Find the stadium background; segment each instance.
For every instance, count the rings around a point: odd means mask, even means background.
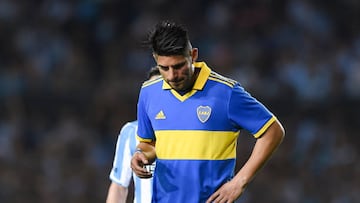
[[[360,202],[359,122],[360,118],[360,0],[287,0],[273,1],[269,0],[179,1],[154,0],[145,2],[125,0],[85,0],[81,1],[53,0],[42,1],[0,0],[0,202],[54,203],[63,202],[104,202],[109,184],[108,175],[111,167],[117,133],[125,122],[135,119],[137,94],[148,69],[153,63],[149,50],[143,48],[140,44],[151,25],[160,19],[173,19],[183,23],[188,27],[193,45],[199,48],[200,60],[204,60],[219,73],[237,79],[256,97],[265,103],[279,118],[285,126],[287,135],[281,147],[271,161],[249,186],[244,195],[238,202],[297,203],[351,203]],[[246,159],[253,143],[252,137],[244,132],[240,138],[238,167]]]

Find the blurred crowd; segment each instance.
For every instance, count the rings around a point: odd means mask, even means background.
[[[261,202],[276,203],[351,203],[360,202],[360,167],[359,156],[360,106],[360,1],[352,0],[282,0],[278,1],[262,0],[223,0],[175,1],[155,0],[146,2],[125,0],[34,0],[30,1],[14,0],[0,0],[0,202],[37,202],[55,203],[66,202],[104,202],[110,182],[108,178],[112,163],[117,135],[122,125],[136,118],[136,105],[138,92],[148,70],[154,63],[150,51],[142,43],[151,26],[159,20],[170,19],[183,23],[188,29],[194,47],[198,47],[200,60],[205,61],[215,71],[237,80],[252,94],[272,110],[283,123],[287,133],[284,141],[275,155],[245,192],[239,203]],[[247,157],[254,140],[247,132],[240,134],[237,169]]]

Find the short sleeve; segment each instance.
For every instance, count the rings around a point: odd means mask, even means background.
[[[137,108],[137,115],[138,125],[137,138],[139,141],[146,142],[150,142],[155,140],[155,137],[154,132],[152,127],[151,122],[148,116],[147,111],[147,107],[146,103],[148,95],[147,96],[146,91],[142,91],[144,90],[142,89],[139,96]]]
[[[115,153],[113,164],[113,167],[110,173],[110,179],[120,185],[126,187],[128,187],[132,177],[132,172],[130,164],[132,156],[131,148],[131,144],[134,143],[131,139],[135,139],[136,130],[136,126],[132,123],[127,123],[121,130],[119,135],[118,136]]]
[[[229,109],[228,113],[230,120],[236,124],[240,129],[244,129],[251,133],[256,137],[258,137],[269,127],[271,123],[275,121],[275,118],[271,112],[261,103],[253,97],[238,84],[233,88],[230,98],[229,103]]]

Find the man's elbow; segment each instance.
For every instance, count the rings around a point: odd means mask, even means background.
[[[285,136],[285,130],[281,123],[277,120],[276,121],[274,124],[275,124],[275,133],[274,133],[276,138],[279,142],[279,144],[282,142]]]

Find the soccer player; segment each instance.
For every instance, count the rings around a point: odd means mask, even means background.
[[[134,175],[130,167],[130,161],[133,153],[135,153],[137,144],[139,143],[136,138],[135,139],[138,121],[133,121],[125,124],[122,128],[118,136],[112,170],[111,170],[109,178],[112,181],[109,188],[106,203],[125,203],[128,195],[128,187],[132,177],[133,178],[134,184],[134,203],[142,203],[151,202],[152,186],[152,179],[141,179]],[[154,67],[149,71],[148,76],[149,82],[156,80],[160,74],[158,68]]]
[[[149,43],[162,78],[151,83],[144,83],[140,91],[138,102],[138,128],[137,135],[140,142],[138,148],[131,161],[131,166],[134,172],[141,178],[148,178],[153,175],[142,167],[151,163],[156,159],[156,165],[153,177],[153,193],[152,202],[173,203],[233,202],[240,197],[246,187],[258,172],[270,158],[282,141],[285,133],[281,124],[274,114],[268,110],[265,106],[252,96],[236,81],[220,75],[213,70],[204,62],[197,62],[198,54],[198,49],[192,47],[186,28],[181,25],[168,21],[162,21],[156,25],[149,35]],[[257,139],[249,158],[238,172],[234,174],[236,159],[236,145],[238,136],[241,130],[245,130],[251,133]]]

